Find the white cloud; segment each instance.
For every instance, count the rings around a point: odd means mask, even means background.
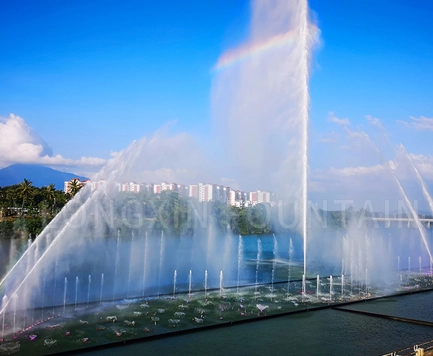
[[[377,127],[381,129],[385,129],[384,128],[381,122],[378,118],[375,118],[370,115],[367,115],[366,118],[368,122],[372,125]]]
[[[380,173],[384,171],[384,169],[387,169],[382,165],[376,165],[374,166],[362,166],[354,167],[336,168],[332,167],[328,172],[329,175],[336,177],[364,176],[375,175]]]
[[[323,136],[320,140],[320,142],[324,143],[328,143],[332,144],[333,143],[337,143],[339,139],[339,135],[335,132],[333,131],[331,132],[325,136]]]
[[[347,128],[345,128],[345,132],[347,136],[347,139],[351,141],[354,140],[364,142],[369,142],[370,140],[368,136],[365,132],[360,130],[354,131],[350,130]]]
[[[82,157],[78,160],[69,159],[59,155],[53,156],[51,147],[26,123],[24,119],[11,113],[7,118],[0,118],[0,167],[4,167],[16,163],[24,163],[39,164],[51,166],[100,166],[106,163],[104,159],[92,157]]]
[[[335,116],[333,112],[329,112],[328,119],[330,122],[335,123],[339,125],[346,126],[350,125],[350,121],[347,118],[341,119]]]
[[[429,131],[433,131],[433,118],[427,118],[423,116],[418,117],[420,118],[410,117],[411,121],[405,121],[399,120],[397,121],[405,127],[407,128],[411,128],[419,131],[423,131],[425,130]]]

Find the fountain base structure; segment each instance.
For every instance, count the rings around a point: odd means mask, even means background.
[[[72,351],[114,346],[131,342],[168,336],[174,333],[182,333],[218,327],[307,311],[316,310],[369,299],[433,289],[433,277],[429,274],[399,273],[394,283],[385,288],[381,286],[346,283],[344,277],[332,276],[306,280],[306,293],[302,293],[302,280],[266,284],[198,291],[155,297],[117,300],[110,302],[48,307],[23,312],[18,310],[2,324],[0,348],[0,354],[22,354],[43,355],[66,353]],[[19,326],[30,321],[32,325],[23,329]]]

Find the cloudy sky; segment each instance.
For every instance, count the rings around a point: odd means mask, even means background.
[[[195,165],[186,159],[185,169],[196,172],[201,166],[209,170],[207,177],[234,185],[245,185],[231,170],[224,171],[224,159],[215,152],[231,155],[219,138],[213,98],[216,80],[229,71],[220,64],[224,56],[251,44],[254,29],[250,23],[252,7],[249,1],[195,1],[79,0],[47,0],[37,1],[18,0],[0,2],[0,49],[0,167],[19,162],[38,163],[83,174],[91,174],[133,141],[144,137],[165,140],[158,132],[168,125],[170,152],[183,150],[194,159]],[[370,192],[373,196],[389,179],[388,162],[407,168],[406,156],[426,181],[433,181],[433,42],[433,3],[421,0],[365,1],[310,0],[309,5],[318,40],[311,60],[310,83],[310,189],[318,198],[333,195],[348,198],[342,193],[374,181],[378,185]],[[161,141],[153,152],[149,146],[147,156],[153,157],[161,153],[165,141]],[[411,168],[399,172],[399,180],[417,176]],[[192,152],[197,148],[206,159],[208,166]],[[153,172],[168,168],[153,164]],[[278,4],[278,0],[261,1],[256,3]],[[404,145],[407,156],[395,148]]]

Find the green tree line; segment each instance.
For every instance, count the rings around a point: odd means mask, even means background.
[[[55,189],[54,183],[41,188],[33,186],[31,180],[25,179],[19,184],[2,187],[0,187],[0,238],[26,237],[30,235],[34,237],[42,231],[42,230],[73,196],[77,192],[73,192],[66,194],[60,190]]]
[[[132,193],[121,192],[113,199],[115,221],[111,227],[113,231],[107,233],[112,234],[114,230],[127,234],[129,230],[135,230],[139,233],[146,232],[158,235],[162,232],[168,236],[180,236],[198,234],[203,230],[214,229],[219,233],[228,233],[245,235],[252,234],[265,234],[274,232],[272,220],[269,215],[271,211],[269,204],[258,204],[252,207],[238,207],[230,206],[224,202],[213,201],[207,202],[199,202],[196,198],[184,197],[175,191],[164,191],[158,194],[150,192]]]
[[[224,202],[211,201],[207,202],[200,202],[195,198],[181,196],[177,191],[164,191],[157,194],[147,191],[138,193],[126,192],[113,192],[95,197],[86,207],[86,219],[82,224],[86,226],[85,231],[96,231],[105,236],[116,236],[120,234],[124,236],[135,234],[140,235],[144,234],[172,236],[185,236],[200,235],[212,230],[219,234],[224,233],[245,235],[250,234],[263,234],[273,232],[272,222],[268,215],[270,208],[270,204],[258,204],[253,207],[233,207]],[[65,212],[65,220],[81,207],[79,199],[86,200],[87,191],[66,208],[70,211]]]
[[[168,236],[177,236],[190,235],[212,227],[219,232],[231,233],[244,235],[269,233],[273,231],[271,220],[267,216],[269,209],[265,204],[259,204],[253,207],[233,207],[221,202],[198,202],[196,198],[183,197],[174,191],[165,191],[158,194],[146,191],[141,193],[120,192],[113,194],[110,202],[114,207],[114,217],[113,225],[107,223],[105,234],[110,235],[119,233],[126,234],[131,231],[138,230],[156,234],[163,232]],[[70,192],[66,194],[62,191],[56,190],[53,184],[40,188],[33,186],[31,181],[24,179],[23,183],[0,188],[0,238],[36,237],[44,228],[79,190],[80,186],[70,185]]]
[[[160,235],[162,232],[168,236],[181,236],[198,234],[206,229],[214,229],[217,233],[246,235],[277,233],[297,229],[300,217],[296,215],[294,207],[262,203],[246,207],[231,206],[224,202],[199,202],[196,198],[184,197],[175,191],[164,191],[158,194],[146,190],[139,193],[125,192],[116,192],[106,195],[101,201],[105,208],[101,205],[100,209],[106,209],[105,216],[111,215],[100,233],[109,236],[120,234],[124,235],[134,231],[138,233],[147,233]],[[6,238],[36,236],[81,188],[78,184],[70,184],[70,192],[66,194],[62,191],[56,190],[53,184],[40,188],[33,186],[31,181],[25,179],[22,183],[6,187],[0,187],[0,238]],[[351,207],[343,211],[330,211],[318,210],[317,214],[324,225],[331,228],[346,228],[349,221],[355,217],[371,217],[370,212],[361,210],[356,213]],[[87,217],[92,228],[92,212]],[[74,208],[79,208],[81,203],[79,198]],[[102,220],[94,217],[95,222]]]

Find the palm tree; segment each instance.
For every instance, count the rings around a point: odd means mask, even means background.
[[[82,187],[82,185],[79,179],[75,178],[70,181],[68,189],[68,193],[73,197],[79,192]]]
[[[44,192],[47,199],[51,204],[51,214],[53,215],[56,202],[56,192],[55,185],[53,184],[51,184],[46,187]]]
[[[8,187],[7,186],[5,195],[6,203],[6,215],[12,215],[13,209],[16,205],[15,201],[16,195],[16,191],[10,187]]]
[[[24,206],[26,201],[33,197],[34,193],[34,191],[32,186],[32,182],[26,179],[24,179],[24,180],[21,184],[20,182],[17,192],[18,192],[18,196],[22,199],[21,214],[22,215],[24,210]]]

